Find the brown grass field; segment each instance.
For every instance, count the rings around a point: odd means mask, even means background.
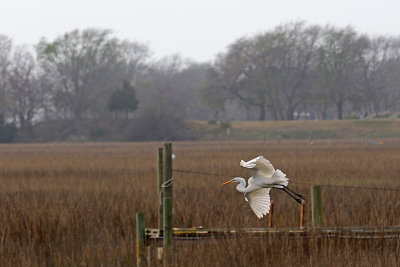
[[[0,266],[132,266],[136,264],[135,245],[135,214],[140,211],[145,213],[146,227],[157,227],[156,150],[162,143],[90,143],[86,144],[28,144],[0,146]],[[239,167],[239,162],[262,154],[290,178],[291,188],[303,194],[310,199],[310,184],[325,184],[351,186],[400,188],[400,140],[384,140],[383,145],[367,145],[358,141],[332,141],[330,145],[323,141],[309,145],[306,141],[260,142],[181,142],[172,144],[176,157],[173,168],[217,174],[226,176],[174,173],[174,225],[180,227],[202,226],[226,228],[267,227],[268,219],[259,220],[252,212],[242,195],[231,185],[221,187],[220,183],[234,176],[248,177],[251,173]],[[261,238],[237,238],[215,239],[198,242],[177,243],[172,261],[175,266],[400,266],[400,239],[393,239],[299,238],[259,236]],[[322,186],[323,225],[327,227],[360,226],[375,226],[379,227],[400,225],[400,191],[331,187]],[[271,197],[274,201],[274,226],[279,227],[298,227],[299,208],[297,203],[280,191],[271,191]],[[311,228],[310,200],[306,209],[306,226]]]

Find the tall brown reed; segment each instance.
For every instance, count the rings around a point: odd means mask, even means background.
[[[145,212],[147,227],[157,227],[156,152],[159,143],[118,143],[96,144],[0,145],[0,266],[87,266],[129,266],[135,264],[135,213],[139,211]],[[359,142],[315,142],[313,146],[304,142],[262,143],[250,142],[212,143],[174,143],[174,168],[178,169],[215,174],[210,175],[174,172],[174,205],[175,225],[182,227],[200,226],[209,227],[267,227],[269,221],[257,219],[245,202],[242,195],[231,186],[221,187],[220,183],[234,176],[248,177],[252,174],[240,168],[237,162],[262,155],[271,160],[275,167],[284,171],[290,179],[292,188],[302,193],[309,199],[309,184],[327,184],[370,187],[393,186],[400,187],[399,173],[400,141],[392,140],[376,146],[363,145]],[[380,240],[326,239],[319,238],[307,239],[283,237],[279,239],[266,236],[251,239],[219,239],[196,243],[176,243],[176,252],[172,262],[179,266],[308,265],[351,265],[362,266],[373,264],[380,266],[397,265],[400,241],[396,239]],[[400,224],[400,200],[398,191],[332,187],[323,187],[323,225],[332,227],[351,226],[387,226]],[[271,197],[275,202],[274,225],[278,227],[292,227],[298,225],[298,204],[281,192],[271,191]],[[310,226],[311,215],[306,213],[306,225]]]

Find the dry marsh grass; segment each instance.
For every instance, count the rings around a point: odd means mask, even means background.
[[[135,212],[145,211],[146,227],[157,227],[156,149],[161,143],[113,143],[101,144],[80,144],[0,145],[0,266],[131,266],[135,264]],[[329,144],[316,142],[312,146],[304,142],[292,142],[286,141],[279,145],[275,142],[245,142],[219,143],[215,142],[175,143],[173,149],[176,156],[173,168],[219,175],[208,175],[174,172],[174,203],[175,225],[182,227],[198,226],[243,228],[248,227],[267,227],[267,219],[258,220],[244,201],[243,196],[231,186],[220,187],[220,183],[234,176],[248,177],[251,173],[238,167],[238,160],[263,155],[272,161],[275,167],[283,170],[291,180],[293,189],[302,193],[310,200],[309,184],[326,184],[371,187],[400,187],[400,140],[387,140],[383,145],[369,146],[356,141],[336,141]],[[352,266],[364,266],[374,264],[378,266],[398,266],[400,249],[400,239],[379,239],[375,240],[276,238],[261,236],[261,238],[212,240],[187,244],[178,244],[173,261],[175,266],[263,266],[267,265]],[[331,187],[323,187],[323,226],[341,227],[346,226],[387,226],[400,225],[400,191]],[[299,208],[297,203],[281,192],[273,191],[270,197],[275,200],[274,215],[274,225],[278,227],[293,227],[298,225]],[[311,214],[306,212],[306,225],[311,226]],[[310,211],[309,200],[305,211]]]

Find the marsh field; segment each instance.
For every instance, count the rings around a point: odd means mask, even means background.
[[[162,143],[65,143],[61,144],[24,144],[0,146],[0,266],[132,266],[136,265],[135,236],[135,212],[145,212],[146,227],[157,227],[157,189],[156,166],[157,149]],[[257,219],[240,193],[231,185],[221,187],[220,183],[236,176],[249,177],[252,173],[239,167],[240,159],[248,160],[263,154],[275,167],[284,171],[290,179],[290,186],[310,200],[310,184],[341,186],[322,186],[323,225],[327,227],[368,226],[380,227],[400,225],[400,139],[385,140],[381,145],[369,145],[358,140],[335,140],[329,143],[316,140],[312,146],[307,141],[259,142],[173,142],[173,168],[190,172],[174,172],[174,226],[181,227],[202,226],[208,228],[229,228],[268,227],[268,218]],[[263,236],[259,238],[233,238],[215,239],[199,242],[177,243],[172,261],[173,266],[380,266],[400,266],[400,238],[359,239],[345,238],[274,238]],[[274,227],[298,227],[299,205],[282,192],[271,190],[271,197],[274,201]],[[311,227],[310,201],[307,201],[305,227]]]

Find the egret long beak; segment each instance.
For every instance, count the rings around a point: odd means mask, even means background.
[[[234,180],[229,180],[229,181],[222,183],[221,186],[225,185],[232,182]]]

